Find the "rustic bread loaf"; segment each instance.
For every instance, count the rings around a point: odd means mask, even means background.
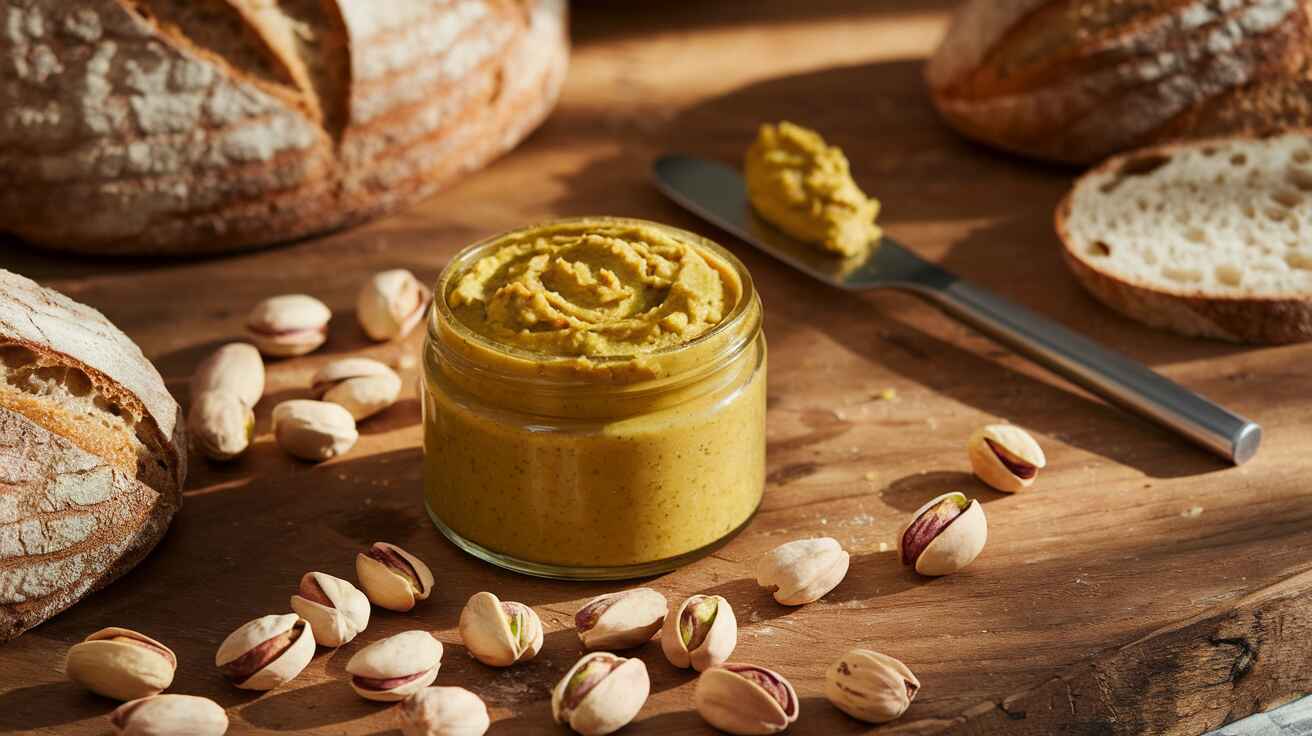
[[[1093,295],[1117,311],[1142,322],[1183,333],[1249,342],[1280,343],[1312,339],[1312,245],[1307,238],[1312,229],[1312,133],[1302,131],[1265,139],[1230,138],[1161,145],[1118,156],[1080,178],[1056,212],[1056,226],[1065,246],[1065,258],[1077,277]]]
[[[0,641],[8,639],[54,615],[130,569],[159,541],[178,507],[186,471],[186,446],[180,411],[159,375],[134,344],[96,311],[18,275],[0,269]]]
[[[934,102],[949,123],[968,136],[1012,151],[1054,161],[1092,163],[1120,151],[1167,140],[1238,133],[1261,133],[1312,125],[1312,83],[1309,79],[1312,30],[1307,1],[1295,0],[965,0],[928,65],[927,76]]]
[[[0,9],[0,166],[9,185],[0,188],[0,229],[52,248],[107,254],[204,254],[260,246],[351,224],[426,196],[513,146],[545,117],[559,92],[568,55],[565,0],[24,0]]]

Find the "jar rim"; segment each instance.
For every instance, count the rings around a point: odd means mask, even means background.
[[[553,219],[507,230],[480,240],[460,250],[445,266],[435,282],[427,329],[430,342],[439,345],[442,341],[439,329],[444,326],[465,341],[491,353],[548,366],[558,366],[562,373],[583,361],[604,371],[608,366],[623,367],[695,350],[742,326],[751,317],[753,305],[760,302],[751,276],[744,264],[727,248],[705,237],[684,229],[640,218],[605,216],[578,216]],[[472,263],[494,244],[519,233],[549,227],[589,224],[641,226],[653,228],[708,251],[731,267],[739,280],[741,294],[730,313],[712,328],[688,341],[646,352],[620,355],[592,356],[554,355],[527,350],[493,340],[471,329],[457,317],[447,301],[455,278],[464,274]],[[533,382],[560,385],[596,385],[596,381],[570,381],[552,380],[550,368],[536,375]],[[752,334],[731,342],[719,354],[735,354],[751,342]],[[478,363],[481,370],[488,370],[487,366]]]

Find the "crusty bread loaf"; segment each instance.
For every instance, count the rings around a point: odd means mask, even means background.
[[[159,541],[178,507],[186,471],[186,442],[179,408],[156,371],[134,344],[95,310],[15,274],[0,269],[0,641],[11,638],[78,601],[85,593],[103,586],[135,565]]]
[[[260,246],[350,224],[417,200],[513,146],[544,118],[558,95],[568,55],[564,0],[26,0],[0,12],[0,229],[52,248],[108,254],[203,254]]]
[[[1065,258],[1077,277],[1093,295],[1117,311],[1142,322],[1183,333],[1247,342],[1280,343],[1312,339],[1312,181],[1312,131],[1266,138],[1236,137],[1160,145],[1116,157],[1081,177],[1056,211],[1056,228],[1065,246]]]
[[[1235,133],[1262,133],[1312,125],[1309,79],[1312,33],[1308,2],[1296,0],[965,0],[928,65],[927,76],[934,102],[947,121],[969,137],[1016,152],[1054,161],[1091,164],[1112,154],[1156,142]]]

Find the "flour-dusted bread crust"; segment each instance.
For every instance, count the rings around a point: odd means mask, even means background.
[[[1056,229],[1063,242],[1066,260],[1077,278],[1097,299],[1132,319],[1185,334],[1256,343],[1286,343],[1312,339],[1312,176],[1312,130],[1266,138],[1230,137],[1156,146],[1115,157],[1081,177],[1056,211]]]
[[[1307,100],[1312,31],[1308,2],[1295,0],[966,0],[926,68],[933,100],[947,121],[967,136],[1015,152],[1060,162],[1092,163],[1114,153],[1161,141],[1239,133],[1261,133],[1312,125],[1312,109]]]
[[[0,642],[59,612],[130,569],[159,541],[179,506],[186,469],[186,442],[180,410],[158,373],[133,342],[95,310],[15,274],[0,269]]]
[[[512,147],[544,119],[558,95],[568,58],[566,0],[23,0],[0,9],[0,169],[9,185],[0,188],[0,228],[51,248],[106,254],[144,253],[194,255],[250,248],[348,225],[418,200]]]

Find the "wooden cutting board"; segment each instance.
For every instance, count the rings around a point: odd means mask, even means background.
[[[418,407],[412,390],[388,413],[364,423],[358,447],[337,461],[313,467],[283,457],[268,436],[268,410],[281,399],[303,395],[313,369],[334,356],[359,353],[395,361],[413,387],[419,336],[383,347],[366,343],[351,309],[365,274],[403,266],[431,281],[456,249],[494,232],[554,216],[593,213],[647,217],[706,233],[734,249],[752,270],[765,303],[770,346],[769,489],[752,527],[717,554],[650,583],[672,599],[710,590],[732,601],[742,627],[735,659],[766,664],[792,679],[803,701],[796,734],[845,734],[869,729],[832,709],[822,696],[823,671],[842,651],[859,644],[900,657],[918,674],[924,688],[905,718],[880,733],[1194,734],[1312,690],[1312,476],[1310,347],[1253,348],[1175,337],[1137,326],[1103,310],[1081,291],[1061,264],[1050,215],[1072,174],[996,154],[957,139],[934,116],[921,81],[922,61],[939,36],[949,8],[943,0],[680,3],[646,1],[576,5],[576,58],[562,104],[548,124],[516,153],[410,212],[324,239],[240,257],[198,262],[87,262],[36,254],[5,243],[0,262],[101,309],[141,344],[182,400],[194,365],[219,343],[239,337],[245,311],[262,296],[303,290],[323,298],[336,312],[327,346],[314,356],[272,364],[255,448],[237,464],[219,467],[195,458],[184,509],[163,544],[136,572],[49,623],[0,648],[0,733],[104,734],[113,703],[82,692],[61,678],[66,648],[103,625],[131,626],[171,645],[181,661],[173,692],[207,695],[228,707],[234,733],[397,734],[392,709],[358,700],[346,684],[343,665],[362,644],[412,627],[433,630],[448,646],[438,684],[466,686],[486,698],[496,720],[491,734],[564,733],[550,724],[549,689],[581,652],[569,622],[582,600],[618,586],[538,581],[499,571],[461,554],[438,535],[422,513]],[[666,203],[647,182],[650,159],[672,148],[735,162],[761,122],[782,117],[816,127],[848,151],[859,180],[885,202],[884,227],[930,259],[1119,349],[1263,424],[1268,437],[1256,461],[1236,469],[1049,376],[905,295],[836,293],[800,277]],[[398,543],[429,561],[439,580],[432,598],[408,615],[376,611],[368,631],[341,651],[325,651],[288,687],[262,695],[232,689],[212,666],[213,651],[228,632],[251,617],[284,610],[301,573],[316,569],[351,578],[354,553],[376,539]],[[892,550],[897,527],[922,501],[953,488],[981,498],[992,527],[985,554],[962,574],[929,581],[902,570]],[[521,667],[493,671],[472,661],[457,641],[456,619],[467,596],[484,589],[535,606],[549,631],[542,655]],[[811,535],[833,535],[854,552],[851,574],[825,601],[799,609],[780,607],[752,581],[752,560],[776,543]],[[963,444],[974,427],[1006,419],[1034,430],[1050,459],[1033,492],[1012,496],[990,492],[970,477]],[[654,642],[637,651],[650,667],[654,691],[631,734],[706,734],[691,706],[693,675],[669,667]]]

